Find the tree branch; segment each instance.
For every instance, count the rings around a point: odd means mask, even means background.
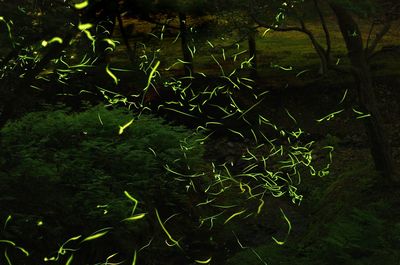
[[[125,45],[127,50],[128,56],[132,64],[136,63],[135,62],[135,51],[133,50],[132,49],[130,45],[128,35],[127,35],[123,25],[123,21],[120,13],[118,11],[117,13],[117,18],[119,26],[120,31]]]
[[[377,33],[374,39],[372,41],[370,46],[368,42],[367,45],[365,49],[366,55],[369,59],[370,58],[376,48],[378,44],[387,33],[391,27],[392,23],[392,21],[389,20],[385,21],[383,26],[381,30]]]
[[[329,30],[324,16],[320,7],[318,3],[318,0],[313,0],[315,8],[316,8],[318,14],[324,31],[326,42],[326,49],[325,51],[327,59],[329,60],[330,56],[331,46],[331,40]]]

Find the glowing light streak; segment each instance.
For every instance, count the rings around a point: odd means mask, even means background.
[[[324,120],[328,121],[335,117],[338,114],[344,111],[344,109],[338,111],[336,111],[325,116],[315,121],[319,122],[326,121]]]
[[[102,237],[106,235],[112,228],[110,227],[106,228],[104,228],[99,230],[95,232],[91,235],[85,238],[80,242],[82,243],[88,241],[94,240]]]
[[[74,6],[75,8],[79,10],[79,9],[83,9],[87,7],[89,5],[89,1],[87,0],[85,1],[84,1],[80,3],[76,3]]]
[[[155,213],[158,221],[162,229],[167,236],[168,238],[172,243],[173,244],[169,244],[166,242],[169,246],[175,246],[175,245],[180,249],[182,250],[181,246],[180,246],[178,241],[173,238],[164,225],[163,222],[162,222],[157,209],[155,209]]]
[[[240,215],[244,213],[245,211],[246,213],[246,209],[243,210],[238,212],[237,212],[233,214],[228,218],[224,221],[224,225],[225,224],[227,223],[235,217]]]

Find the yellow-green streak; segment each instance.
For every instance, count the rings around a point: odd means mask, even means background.
[[[109,68],[109,64],[107,64],[106,69],[107,74],[113,79],[115,84],[118,85],[118,78],[113,74]]]
[[[233,133],[234,133],[238,135],[243,139],[245,139],[245,137],[243,136],[244,135],[239,132],[234,130],[233,130],[229,128],[227,129],[232,132]]]
[[[98,232],[96,232],[93,234],[87,237],[81,241],[81,243],[84,242],[94,240],[104,236],[105,235],[109,232],[110,228],[104,228],[108,230],[101,232],[96,233]],[[102,230],[104,230],[103,228]],[[101,231],[100,229],[99,231]]]
[[[65,265],[71,265],[74,255],[72,253],[71,255],[67,261]]]
[[[135,249],[132,263],[132,265],[136,265],[137,253],[137,252]]]
[[[316,120],[317,122],[321,122],[325,120],[329,121],[330,119],[334,118],[335,115],[340,113],[344,111],[344,109],[337,111],[329,114],[320,119]]]
[[[88,6],[89,5],[89,1],[87,0],[86,1],[79,3],[77,3],[73,6],[77,9],[82,9]]]
[[[194,118],[196,118],[196,116],[191,114],[186,113],[182,111],[177,110],[172,108],[166,107],[163,108],[163,109],[172,111],[183,115],[186,116]]]
[[[212,258],[211,256],[210,258],[209,258],[206,260],[195,260],[196,263],[201,264],[207,264],[211,262]]]
[[[236,216],[243,214],[245,211],[246,213],[246,209],[241,211],[240,211],[233,214],[227,219],[224,221],[224,225],[225,224],[235,217]]]
[[[345,100],[348,90],[349,89],[346,89],[342,98],[339,103],[340,104]]]
[[[4,243],[12,245],[12,246],[16,246],[16,245],[13,241],[7,240],[0,240],[0,243]]]
[[[134,119],[131,119],[129,122],[122,126],[119,126],[119,135],[121,135],[127,127],[128,127],[133,123]]]
[[[264,204],[264,200],[260,199],[259,198],[260,202],[260,203],[257,210],[257,214],[260,214],[262,208]]]
[[[78,26],[78,29],[84,31],[89,29],[93,27],[93,24],[89,23],[81,24],[81,22]]]
[[[20,250],[22,252],[27,256],[29,256],[30,255],[28,251],[25,249],[21,247],[17,246],[16,248]]]
[[[11,221],[12,217],[12,215],[8,215],[4,224],[3,230],[5,230],[7,226],[7,224]]]
[[[8,265],[12,265],[10,258],[9,259],[7,252],[7,248],[4,252],[4,255],[7,261]]]
[[[282,241],[277,240],[275,237],[272,237],[272,238],[278,245],[282,245],[285,244],[286,241],[291,231],[291,227],[292,228],[290,220],[288,219],[282,209],[280,207],[280,210],[282,214],[283,219],[287,222],[288,226],[288,229],[287,234],[284,240]]]
[[[138,200],[137,200],[126,191],[124,191],[125,196],[132,201],[133,201],[134,205],[132,210],[131,215],[133,215],[137,206],[138,202]]]
[[[297,121],[296,120],[286,108],[285,109],[285,110],[288,116],[293,120],[296,125],[297,123]]]
[[[162,229],[165,233],[171,242],[173,243],[172,246],[174,245],[178,246],[179,249],[183,250],[179,244],[179,242],[172,238],[172,237],[168,231],[165,227],[163,223],[164,222],[162,222],[157,209],[155,209],[155,213],[158,221]]]
[[[156,65],[152,68],[152,70],[149,75],[146,87],[144,89],[145,92],[149,87],[156,71],[160,64],[160,61],[158,61],[154,64]]]
[[[123,219],[123,221],[131,221],[138,220],[144,218],[147,213],[139,213],[141,214],[137,214],[127,218]]]

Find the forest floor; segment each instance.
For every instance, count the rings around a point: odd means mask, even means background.
[[[293,205],[289,199],[273,199],[268,205],[270,209],[284,208],[292,223],[292,233],[287,246],[281,247],[271,242],[271,231],[277,231],[279,215],[278,211],[241,229],[239,236],[248,248],[242,249],[234,242],[228,249],[228,264],[302,264],[399,264],[400,258],[394,250],[400,243],[400,237],[391,234],[400,232],[399,214],[390,213],[393,207],[400,207],[398,199],[400,195],[398,190],[380,187],[382,182],[378,174],[374,172],[368,141],[361,120],[356,119],[353,109],[356,95],[352,78],[334,73],[323,79],[315,74],[318,69],[318,59],[307,38],[299,33],[269,33],[262,37],[261,31],[257,41],[259,76],[257,82],[259,91],[270,90],[270,95],[264,103],[263,114],[285,127],[291,127],[285,109],[292,113],[303,130],[315,136],[318,140],[335,146],[329,177],[322,178],[306,176],[299,190],[304,196],[301,206]],[[370,61],[375,80],[377,100],[384,119],[384,126],[392,145],[397,174],[400,172],[400,92],[398,88],[400,84],[400,32],[394,26],[378,49],[383,49]],[[207,49],[204,41],[195,60],[195,70],[212,76],[221,71],[204,51],[208,51],[221,61],[223,66],[228,72],[239,65],[231,59],[236,50],[228,50],[224,56],[222,48]],[[209,140],[207,153],[208,159],[227,157],[242,153],[244,145],[223,136]],[[161,69],[173,65],[181,55],[179,42],[173,42],[174,36],[169,36],[159,42],[156,47],[161,49],[160,58],[166,59],[161,64]],[[344,46],[339,32],[336,28],[332,34],[334,57],[346,65]],[[127,20],[126,24],[135,23],[135,31],[142,34],[151,31],[149,24],[139,24],[133,20]],[[124,57],[125,49],[118,49],[112,61],[115,65],[126,65]],[[337,110],[344,110],[340,115],[325,123],[318,123],[316,120]],[[182,75],[179,63],[167,75]],[[216,47],[227,42],[226,38],[211,41]],[[339,104],[345,93],[349,99],[345,103]],[[311,24],[310,29],[318,31],[319,24]],[[393,228],[388,230],[389,235],[383,235],[386,226]],[[292,69],[286,72],[273,65]],[[361,28],[365,32],[369,27],[361,23]],[[369,235],[380,237],[368,239]],[[366,230],[357,231],[360,226]],[[383,259],[384,255],[393,257]],[[332,21],[329,26],[335,27]],[[376,240],[370,244],[365,243]]]
[[[362,237],[354,242],[345,236],[340,240],[349,240],[348,245],[330,244],[321,239],[336,225],[349,226],[337,231],[338,241],[343,233],[351,233],[345,229],[353,231],[359,222],[352,220],[355,209],[362,209],[369,214],[372,210],[371,218],[375,218],[389,227],[400,224],[400,218],[398,214],[390,216],[391,209],[399,208],[400,191],[396,189],[382,189],[383,180],[374,170],[367,137],[361,120],[356,119],[352,110],[353,105],[337,106],[346,86],[351,90],[351,83],[341,85],[336,88],[319,86],[305,88],[289,87],[275,94],[268,110],[269,117],[281,124],[288,121],[284,108],[294,113],[298,123],[306,131],[318,138],[317,143],[333,145],[335,148],[329,176],[321,178],[314,176],[304,176],[298,192],[304,196],[301,206],[293,205],[288,198],[280,199],[272,198],[269,206],[270,212],[275,212],[262,219],[261,224],[254,225],[241,234],[241,243],[250,247],[254,246],[254,250],[268,264],[374,264],[377,258],[372,253],[383,252],[384,246],[377,244],[364,251],[368,253],[359,255],[355,252],[368,247],[353,247],[361,240],[373,240]],[[400,99],[399,83],[400,76],[377,81],[376,92],[385,123],[385,129],[390,138],[396,169],[396,174],[400,174],[400,109],[398,103]],[[271,231],[277,231],[277,220],[281,219],[278,208],[284,209],[292,222],[292,233],[287,246],[282,248],[271,242]],[[236,247],[237,254],[229,259],[228,265],[241,264],[263,264],[253,251]],[[228,150],[217,146],[231,146],[226,153],[226,157],[232,156],[232,152],[243,153],[243,145],[220,138],[210,143],[211,153],[216,153],[219,149],[219,156],[223,156],[220,150]],[[323,124],[315,122],[319,118],[338,109],[346,109],[341,115]],[[324,255],[340,256],[340,252],[347,253],[342,257],[331,261],[322,259],[319,263],[314,263],[313,258],[319,258]],[[363,229],[373,229],[380,237],[384,231],[374,227],[368,227],[369,223]],[[328,250],[318,251],[324,245],[338,249],[327,254]],[[388,229],[389,238],[399,231]],[[397,264],[382,259],[380,264]],[[279,107],[274,104],[275,100],[280,100]],[[376,207],[375,203],[384,205]]]
[[[373,164],[368,141],[362,121],[357,119],[352,109],[356,108],[353,82],[341,80],[335,84],[320,80],[306,86],[296,84],[274,92],[270,98],[267,116],[284,126],[290,127],[285,109],[292,113],[304,130],[314,136],[318,142],[335,146],[331,168],[329,176],[322,178],[310,176],[305,176],[299,188],[304,197],[301,207],[294,205],[288,200],[277,200],[270,205],[271,209],[284,208],[291,218],[293,227],[291,242],[286,248],[280,249],[275,243],[269,244],[270,239],[257,240],[252,244],[252,235],[266,235],[265,231],[271,231],[271,227],[259,226],[262,230],[255,229],[252,234],[246,237],[249,246],[259,246],[257,253],[269,264],[374,264],[377,258],[372,253],[383,252],[384,246],[378,244],[360,255],[354,253],[365,247],[360,247],[356,250],[349,250],[360,242],[344,237],[349,242],[342,245],[329,244],[320,238],[328,235],[332,226],[341,225],[342,220],[348,227],[336,230],[338,239],[341,233],[352,233],[345,229],[354,230],[357,223],[348,220],[352,218],[354,209],[363,209],[367,212],[375,211],[377,202],[383,205],[379,213],[370,214],[390,227],[399,224],[400,219],[398,215],[390,216],[391,209],[399,207],[400,190],[396,189],[382,190],[381,186],[384,181],[378,174],[374,173]],[[400,174],[400,109],[399,105],[400,95],[400,72],[395,65],[391,70],[399,74],[389,74],[385,77],[379,75],[375,78],[377,100],[384,119],[384,128],[391,142],[396,174]],[[227,263],[231,264],[243,264],[245,259],[247,264],[262,264],[257,256],[249,250],[240,250],[238,254]],[[328,114],[343,109],[342,113],[331,120],[320,124],[316,120]],[[400,59],[400,50],[380,55],[382,61],[393,58]],[[348,89],[349,102],[344,104],[338,104],[344,93]],[[319,252],[323,245],[339,249],[330,253],[326,250]],[[381,264],[397,264],[392,262],[395,258],[399,263],[400,257],[396,254],[393,260],[388,261],[380,260]],[[384,230],[378,232],[379,228],[365,226],[364,230],[372,229],[381,236]],[[320,256],[327,255],[340,256],[344,252],[341,258],[324,259]],[[387,233],[391,236],[399,231],[389,229]],[[311,257],[323,259],[319,263],[315,263]],[[277,222],[270,219],[273,228]],[[365,241],[371,240],[360,236]],[[293,258],[284,258],[289,256]]]

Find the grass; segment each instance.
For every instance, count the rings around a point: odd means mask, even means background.
[[[269,87],[284,87],[288,84],[302,87],[318,79],[319,59],[309,39],[305,34],[297,32],[276,32],[270,31],[264,34],[265,29],[260,28],[257,36],[258,68],[261,83]],[[194,58],[194,65],[195,71],[204,73],[208,75],[221,75],[220,67],[211,56],[212,54],[228,74],[236,68],[240,68],[240,62],[249,57],[247,52],[237,57],[237,61],[233,61],[233,55],[238,52],[247,50],[247,40],[241,42],[239,48],[217,48],[228,44],[232,44],[238,39],[237,34],[231,34],[223,39],[219,38],[196,40],[196,46],[197,52]],[[182,58],[180,40],[175,38],[176,30],[172,35],[163,37],[163,39],[149,38],[154,45],[147,45],[146,53],[160,49],[158,55],[161,60],[160,68],[165,76],[171,76],[182,75],[182,64],[176,63],[178,58]],[[347,65],[346,48],[334,17],[328,17],[327,21],[331,36],[332,52],[332,60],[339,60],[340,64]],[[398,58],[390,56],[377,56],[372,62],[374,73],[376,77],[399,74],[400,64]],[[400,38],[400,32],[396,29],[397,23],[383,39],[378,47],[396,45]],[[125,54],[127,49],[121,44],[117,49],[112,60],[113,65],[124,66],[129,65]],[[137,20],[127,19],[126,24],[135,24],[136,34],[142,36],[148,34],[151,30],[151,24]],[[320,43],[325,46],[324,34],[319,21],[308,23],[307,27],[313,32]],[[369,22],[364,20],[359,20],[359,24],[365,43],[369,30]],[[333,73],[328,79],[322,81],[327,84],[334,83],[338,80],[343,81],[343,76]],[[130,39],[132,43],[142,41],[140,37]],[[273,65],[292,69],[288,71],[283,71]],[[188,24],[195,24],[200,21],[189,20]],[[350,76],[345,78],[345,82],[353,81]],[[207,42],[211,42],[216,47],[212,49]],[[295,76],[304,70],[304,73],[299,78]],[[115,37],[120,38],[118,30]],[[225,59],[222,57],[225,52]],[[164,70],[169,67],[169,71]]]

